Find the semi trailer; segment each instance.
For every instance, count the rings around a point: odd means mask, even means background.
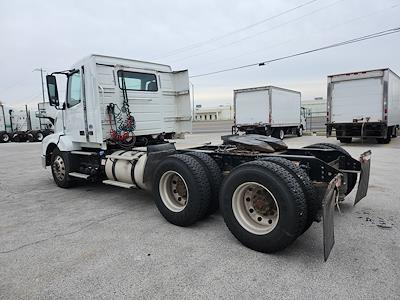
[[[53,73],[45,77],[50,104],[56,107],[58,111],[55,122],[55,133],[45,137],[42,143],[42,163],[44,168],[50,167],[54,181],[60,188],[70,188],[78,181],[92,181],[122,188],[147,190],[153,194],[154,201],[161,215],[169,222],[178,226],[190,226],[214,213],[219,209],[229,230],[244,245],[254,250],[269,253],[280,251],[288,246],[315,222],[323,221],[324,258],[327,259],[334,243],[333,222],[334,206],[348,195],[359,181],[354,203],[366,196],[368,188],[371,152],[365,152],[356,160],[340,146],[328,144],[316,144],[297,149],[289,149],[283,141],[275,138],[255,134],[233,135],[223,136],[220,144],[177,149],[171,139],[191,130],[191,114],[188,71],[173,71],[169,66],[147,62],[99,55],[91,55],[74,64],[70,69]],[[67,94],[65,102],[60,101],[58,94],[57,76],[67,76]]]
[[[296,134],[301,137],[305,128],[305,121],[304,114],[301,107],[301,92],[273,86],[265,86],[261,87],[234,90],[234,121],[233,132],[241,131],[248,133],[253,133],[265,135],[271,135],[277,138],[283,139],[286,134]]]
[[[327,101],[327,125],[326,130],[328,138],[335,131],[337,140],[343,143],[350,143],[353,138],[375,138],[378,143],[389,143],[393,137],[397,137],[400,121],[400,77],[391,70],[387,68],[382,69],[334,75],[328,76]]]

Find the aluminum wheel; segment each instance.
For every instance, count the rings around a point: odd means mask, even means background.
[[[66,173],[65,164],[63,159],[61,156],[57,156],[54,161],[52,165],[53,172],[56,177],[59,181],[63,181],[65,177]]]
[[[161,199],[166,207],[170,210],[174,212],[179,212],[185,209],[188,202],[189,195],[187,185],[185,181],[181,175],[174,171],[166,171],[161,177],[159,183],[159,190]]]
[[[279,218],[279,208],[276,200],[272,193],[267,188],[260,184],[255,182],[246,182],[237,187],[233,194],[232,201],[232,209],[236,219],[245,230],[257,235],[264,235],[272,231],[277,225]]]
[[[2,141],[4,142],[8,142],[10,138],[8,134],[3,134],[2,137]]]
[[[303,129],[301,126],[299,129],[299,134],[297,134],[301,137],[303,134]]]

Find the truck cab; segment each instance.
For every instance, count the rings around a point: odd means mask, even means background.
[[[59,111],[55,120],[55,134],[47,137],[44,144],[44,150],[51,144],[55,144],[62,150],[68,151],[86,148],[99,148],[105,150],[118,144],[126,144],[145,145],[159,142],[166,138],[176,137],[191,131],[191,116],[188,74],[187,70],[174,72],[169,66],[153,63],[100,55],[91,55],[73,65],[69,70],[57,72],[47,76],[48,93],[50,101]],[[57,86],[57,77],[62,76],[66,79],[66,97],[64,102],[60,101]]]

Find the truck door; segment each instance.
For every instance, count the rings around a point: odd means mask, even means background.
[[[86,132],[85,123],[86,118],[85,114],[84,105],[84,92],[83,85],[84,79],[82,75],[82,67],[68,76],[67,84],[67,88],[65,116],[65,134],[71,137],[72,141],[77,142],[86,142],[87,140],[86,136],[88,133]]]

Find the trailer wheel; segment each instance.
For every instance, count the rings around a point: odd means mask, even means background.
[[[297,127],[296,133],[298,137],[304,136],[303,135],[303,128],[301,125],[298,129]]]
[[[351,155],[342,147],[338,145],[327,143],[318,143],[303,147],[306,148],[310,148],[329,149],[333,149],[338,151],[349,157],[351,157]],[[357,174],[351,173],[346,173],[347,177],[347,188],[345,194],[346,195],[347,195],[352,191],[356,184],[357,180]]]
[[[10,141],[10,137],[8,133],[6,132],[2,132],[0,135],[0,142],[2,143],[6,143]]]
[[[210,197],[211,191],[207,176],[205,169],[200,162],[193,157],[183,154],[175,154],[168,157],[161,162],[155,172],[153,183],[153,189],[155,201],[158,209],[165,219],[171,223],[180,226],[188,226],[205,217],[209,206]]]
[[[29,143],[30,142],[34,142],[35,140],[34,133],[33,132],[29,132],[27,135]]]
[[[290,161],[286,159],[279,157],[267,157],[260,159],[263,161],[270,161],[275,163],[281,166],[291,173],[297,180],[297,181],[302,188],[306,200],[307,208],[307,218],[305,226],[301,233],[301,234],[305,232],[312,224],[316,219],[318,211],[321,207],[321,202],[318,198],[314,187],[307,173],[302,168]]]
[[[386,135],[386,137],[382,138],[376,138],[377,142],[377,143],[382,144],[387,144],[391,142],[392,134],[392,129],[390,126],[387,130]]]
[[[264,161],[252,161],[236,167],[224,181],[220,193],[220,206],[226,225],[233,235],[244,245],[254,250],[267,253],[275,252],[283,249],[290,245],[301,233],[305,225],[307,217],[306,201],[301,187],[295,177],[284,168],[274,162]]]
[[[74,180],[68,175],[71,170],[71,161],[70,156],[68,152],[62,152],[57,148],[55,148],[52,154],[51,159],[51,167],[53,178],[55,182],[59,187],[64,188],[68,188],[74,184]]]
[[[219,206],[219,199],[218,197],[220,188],[222,181],[222,172],[218,165],[213,158],[206,154],[201,152],[190,152],[186,154],[193,157],[199,161],[203,166],[206,171],[211,190],[210,205],[208,209],[208,214],[212,214],[218,210]]]
[[[274,131],[273,129],[272,135],[273,137],[278,138],[282,140],[283,140],[285,135],[285,131],[282,129],[275,129]]]
[[[44,134],[40,131],[38,131],[34,133],[35,141],[40,142],[42,142],[44,138]]]

